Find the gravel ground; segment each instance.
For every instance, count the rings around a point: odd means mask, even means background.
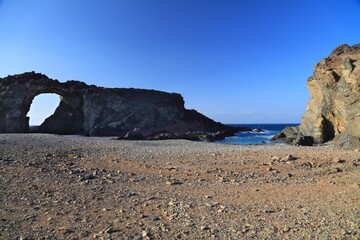
[[[298,147],[283,145],[240,146],[180,140],[154,141],[126,141],[103,138],[41,134],[0,134],[0,239],[282,239],[360,239],[360,151],[342,150],[329,145],[313,147]]]

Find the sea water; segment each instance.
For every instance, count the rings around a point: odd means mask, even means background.
[[[229,144],[247,145],[252,144],[269,144],[274,143],[270,141],[272,137],[276,134],[280,132],[285,128],[289,126],[295,126],[300,124],[230,124],[228,125],[235,126],[245,126],[255,130],[261,128],[262,132],[253,131],[249,132],[239,132],[235,134],[235,136],[225,138],[225,139],[220,141],[218,142]]]

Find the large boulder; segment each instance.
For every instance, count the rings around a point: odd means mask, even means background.
[[[149,138],[162,133],[167,133],[173,136],[177,133],[183,134],[189,132],[196,132],[200,131],[205,133],[221,131],[232,132],[236,129],[214,121],[208,118],[194,110],[187,110],[184,106],[184,100],[180,94],[140,89],[106,88],[91,86],[79,81],[70,81],[63,83],[53,80],[42,74],[31,72],[0,78],[0,133],[19,133],[30,132],[29,119],[26,115],[35,96],[44,93],[55,93],[61,96],[61,102],[53,115],[46,119],[44,123],[36,129],[40,132],[62,134],[81,134],[91,136],[125,136],[129,139]]]
[[[290,126],[288,127],[287,127],[282,131],[275,135],[272,139],[272,140],[276,140],[285,141],[288,143],[293,143],[296,139],[298,135],[299,129],[299,127],[297,126]]]

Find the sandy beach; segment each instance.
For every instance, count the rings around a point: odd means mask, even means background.
[[[308,147],[280,145],[241,146],[179,140],[155,141],[127,141],[105,138],[74,136],[62,136],[46,134],[0,134],[0,239],[282,239],[360,239],[360,151],[338,149],[331,145]]]

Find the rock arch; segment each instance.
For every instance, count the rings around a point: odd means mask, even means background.
[[[36,96],[45,93],[54,93],[61,96],[61,100],[59,106],[55,111],[55,113],[46,120],[41,126],[42,132],[62,134],[74,134],[82,131],[83,116],[82,111],[82,96],[79,91],[76,91],[76,88],[68,88],[66,83],[62,83],[50,79],[43,75],[32,72],[19,75],[9,76],[7,78],[1,79],[0,86],[1,93],[0,96],[1,101],[0,132],[16,133],[19,132],[29,132],[29,120],[26,115],[30,109],[31,103]]]
[[[161,133],[169,133],[199,131],[213,132],[226,130],[230,131],[235,129],[212,120],[194,110],[188,110],[184,108],[184,100],[180,94],[140,89],[104,88],[86,84],[78,81],[70,81],[63,83],[53,80],[42,74],[31,72],[0,78],[0,133],[24,133],[29,132],[29,122],[26,116],[30,108],[31,103],[35,96],[44,93],[54,93],[61,96],[60,104],[53,115],[48,118],[39,128],[40,132],[62,134],[80,134],[92,136],[121,136],[136,128],[141,130],[141,135],[148,136]]]
[[[75,96],[67,94],[61,94],[60,97],[60,102],[54,113],[50,116],[38,127],[37,132],[45,133],[66,134],[81,134],[83,131],[83,125],[84,119],[82,111],[82,96]]]

